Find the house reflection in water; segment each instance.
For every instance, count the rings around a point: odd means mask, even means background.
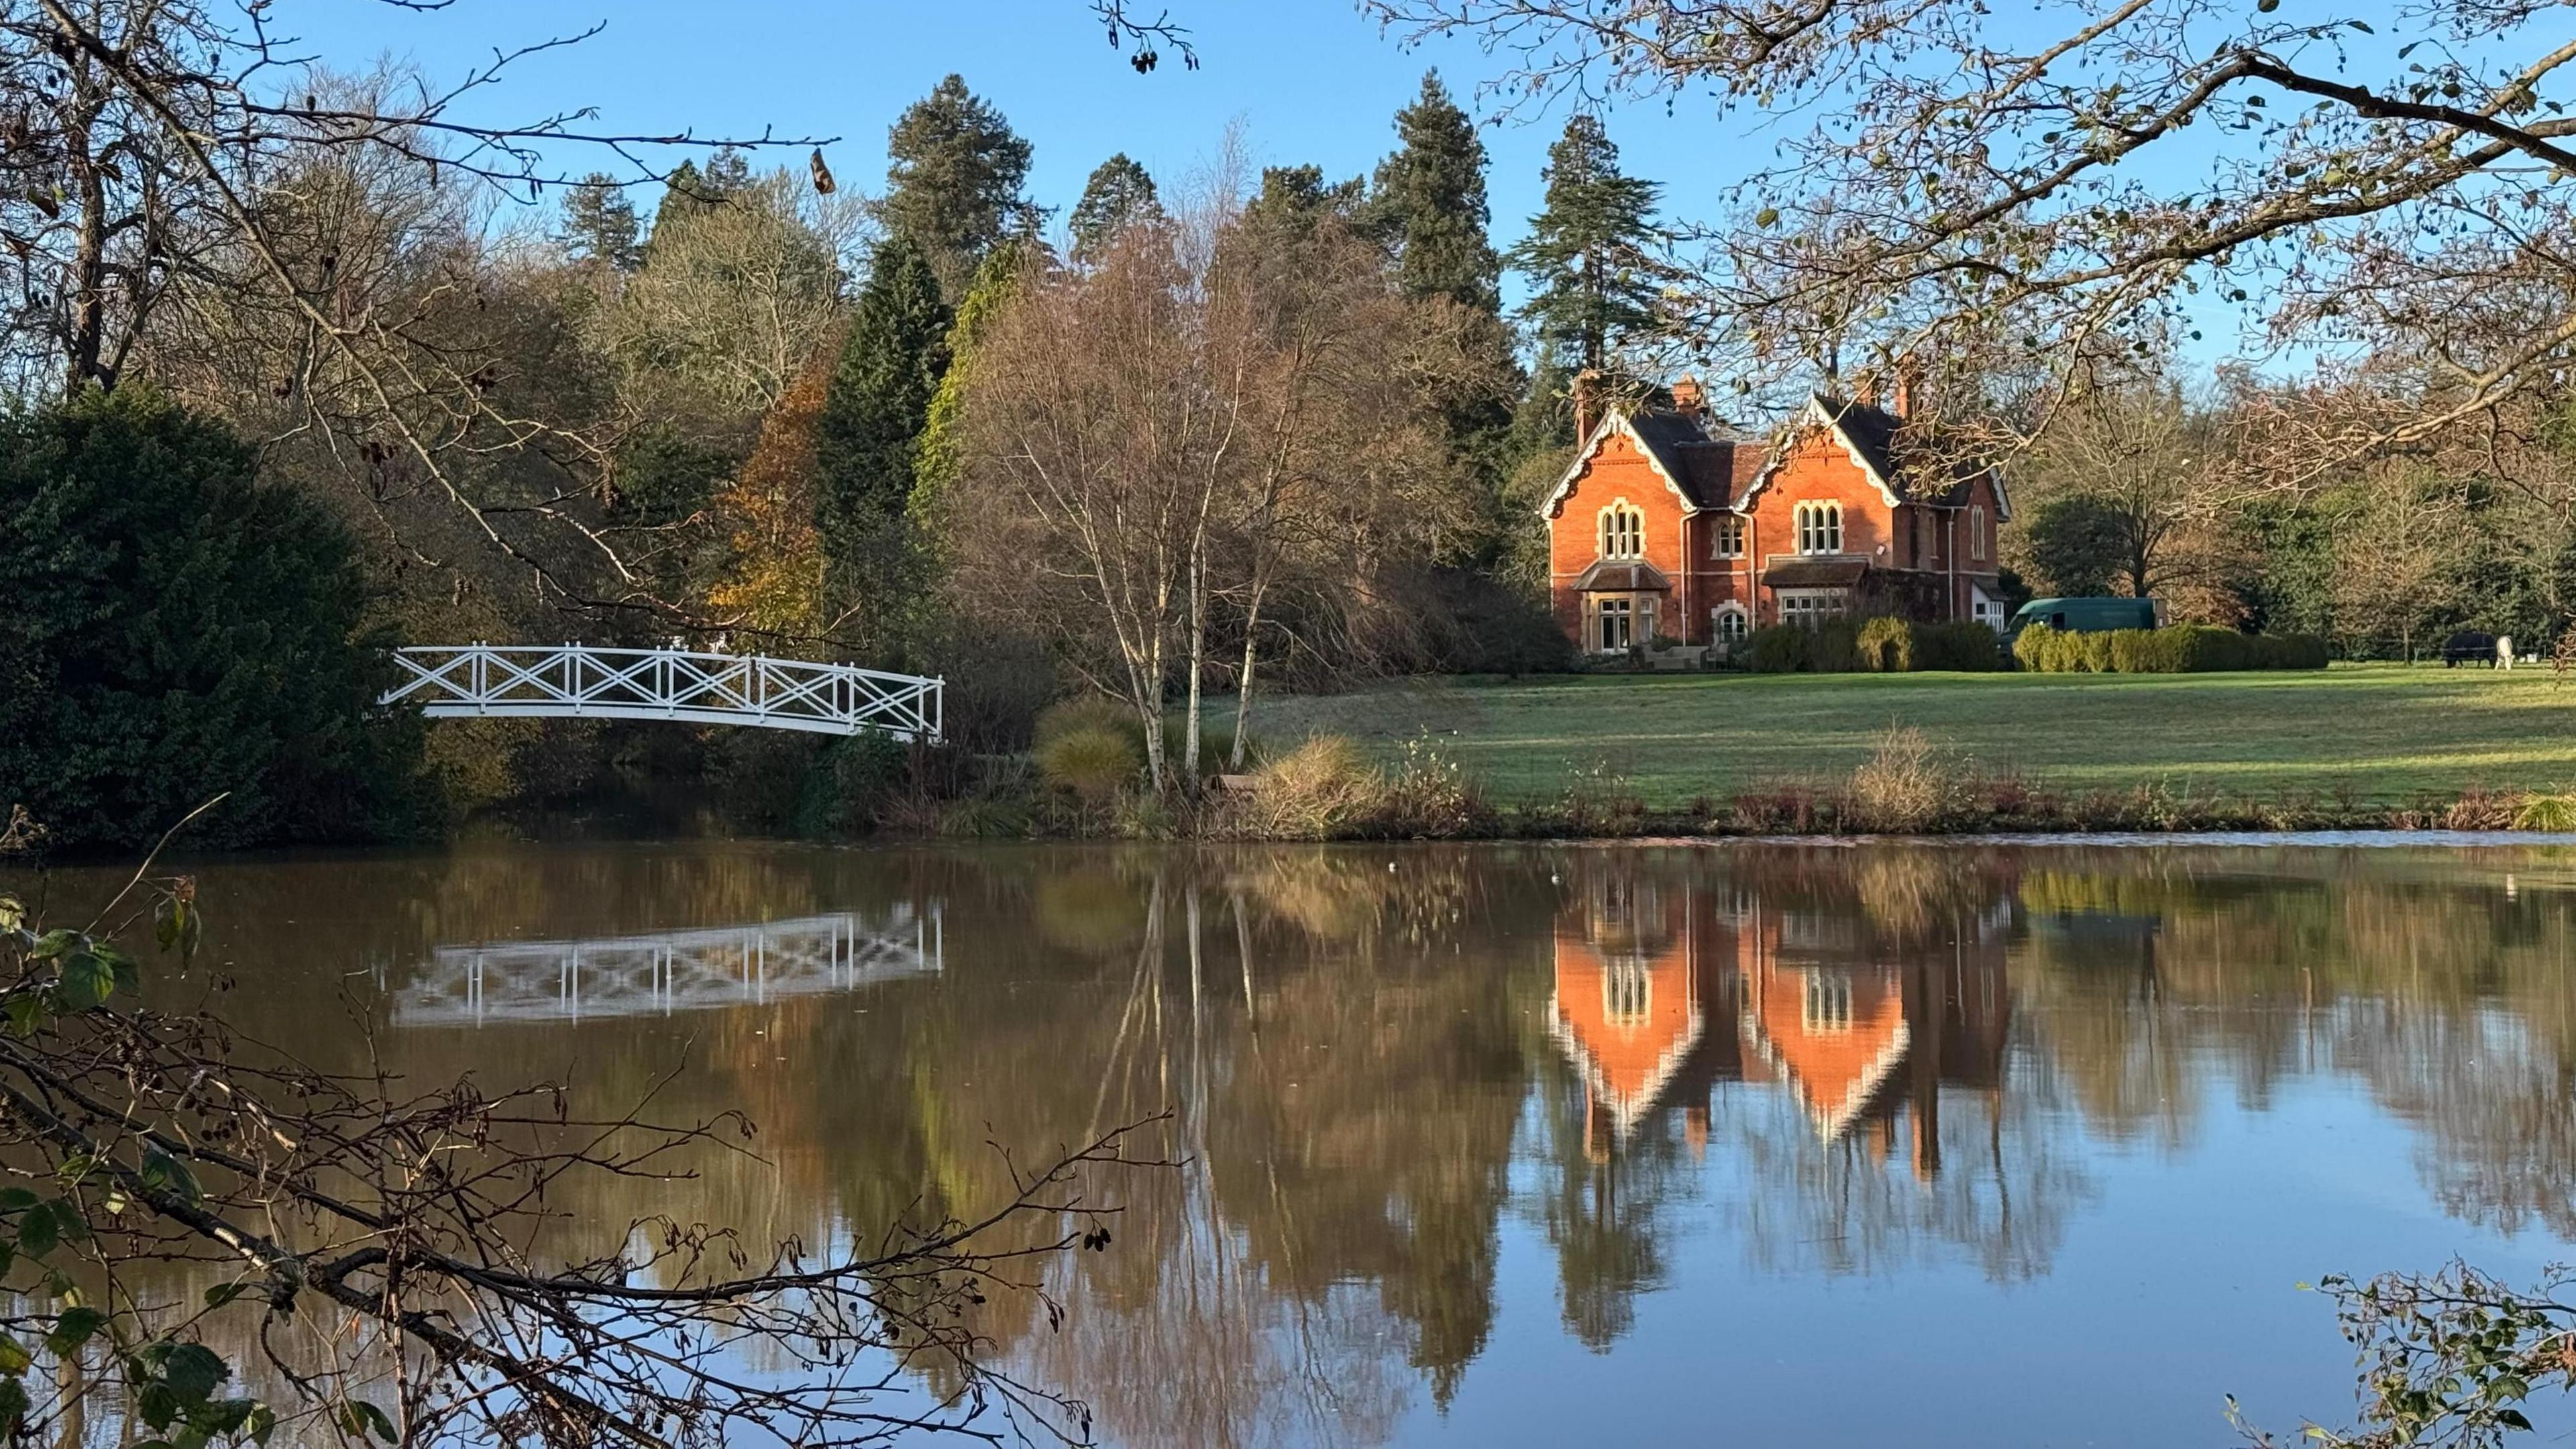
[[[1694,1151],[1707,1143],[1710,1094],[1719,1083],[1773,1084],[1792,1094],[1826,1142],[1859,1135],[1878,1156],[1894,1152],[1902,1117],[1913,1171],[1926,1179],[1939,1171],[1938,1112],[1942,1086],[1999,1093],[2010,1008],[2005,980],[2003,914],[1994,910],[1934,914],[1913,928],[1893,928],[1853,899],[1814,899],[1802,891],[1784,893],[1775,905],[1741,884],[1602,870],[1583,882],[1559,912],[1554,939],[1555,993],[1549,1007],[1551,1033],[1585,1086],[1585,1150],[1604,1162],[1651,1117],[1679,1106]]]

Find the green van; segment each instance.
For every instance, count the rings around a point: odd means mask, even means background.
[[[2007,625],[2007,637],[2015,637],[2033,623],[2043,623],[2060,632],[2101,632],[2158,627],[2160,608],[2152,598],[2110,597],[2066,597],[2033,599],[2017,610]]]

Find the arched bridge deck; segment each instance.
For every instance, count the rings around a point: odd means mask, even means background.
[[[943,922],[935,905],[926,914],[901,905],[877,920],[846,913],[760,923],[608,938],[440,946],[393,996],[392,1017],[397,1026],[414,1027],[565,1021],[765,1004],[773,1000],[861,988],[875,983],[939,972],[944,946]]]
[[[943,726],[943,680],[842,665],[686,650],[559,646],[413,646],[395,652],[406,678],[379,702],[415,705],[431,718],[490,717],[591,718],[730,724],[848,735],[873,730],[906,741],[938,742]]]

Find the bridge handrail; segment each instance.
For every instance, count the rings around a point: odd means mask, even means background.
[[[408,646],[394,652],[410,677],[380,697],[383,704],[417,703],[431,717],[509,716],[673,719],[850,734],[871,728],[904,739],[939,740],[944,722],[944,680],[842,664],[702,650],[580,644],[497,645],[479,641],[473,644]]]

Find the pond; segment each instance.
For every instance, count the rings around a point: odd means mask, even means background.
[[[611,1228],[654,1211],[823,1242],[833,1231],[989,1204],[1023,1164],[1133,1121],[1186,1166],[1124,1173],[1114,1243],[1055,1264],[1065,1320],[997,1301],[984,1330],[1025,1377],[1087,1399],[1106,1440],[1127,1445],[1696,1443],[2141,1445],[2230,1444],[2225,1395],[2273,1431],[2351,1422],[2353,1361],[2316,1279],[2467,1261],[2514,1281],[2531,1278],[2576,1236],[2576,850],[2527,846],[1793,844],[1176,849],[1072,846],[863,850],[689,843],[460,847],[447,853],[241,859],[196,865],[210,932],[199,966],[161,992],[206,994],[244,1031],[334,1064],[373,1048],[415,1081],[560,1079],[601,1103],[655,1098],[663,1117],[746,1113],[756,1142],[680,1183],[595,1185],[576,1215]],[[65,910],[121,884],[122,872],[60,871],[11,883]]]

